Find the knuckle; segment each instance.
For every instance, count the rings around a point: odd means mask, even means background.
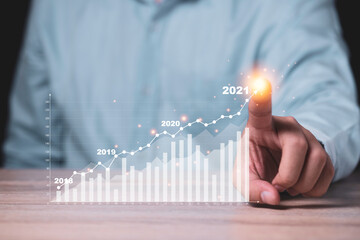
[[[315,161],[320,162],[318,163],[322,165],[320,166],[324,166],[326,162],[327,158],[327,155],[323,149],[314,149],[312,154]]]
[[[302,150],[307,151],[308,147],[308,144],[304,136],[300,135],[302,136],[297,136],[292,139],[293,140],[289,140],[291,145],[297,148],[304,149]]]
[[[299,148],[306,149],[307,151],[308,147],[308,144],[305,138],[306,137],[299,137],[297,141],[297,144]]]

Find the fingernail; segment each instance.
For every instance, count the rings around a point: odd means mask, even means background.
[[[261,199],[263,203],[270,203],[271,201],[270,196],[271,198],[271,193],[267,191],[263,191],[262,193],[261,191]]]
[[[279,191],[277,192],[281,192],[285,191],[285,188],[279,185],[275,184],[274,187]]]

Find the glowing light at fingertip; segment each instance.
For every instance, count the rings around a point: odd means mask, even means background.
[[[254,91],[255,94],[260,91],[261,92],[267,89],[267,84],[265,79],[261,77],[259,77],[255,79],[253,83],[253,87]]]

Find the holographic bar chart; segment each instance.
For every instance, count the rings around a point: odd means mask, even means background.
[[[83,172],[65,180],[62,188],[58,188],[53,202],[60,203],[78,202],[89,203],[95,202],[100,203],[113,203],[180,202],[249,202],[249,129],[245,127],[243,135],[240,131],[236,132],[236,140],[230,140],[219,144],[217,151],[218,155],[216,159],[209,159],[203,153],[200,145],[193,145],[193,138],[191,134],[186,134],[186,140],[170,141],[170,152],[163,152],[160,164],[154,164],[154,162],[147,162],[145,168],[137,170],[126,157],[119,159],[121,164],[120,169],[114,169],[110,167],[93,169],[87,174]]]

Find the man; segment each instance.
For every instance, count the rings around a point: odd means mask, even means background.
[[[268,86],[253,97],[249,105],[249,119],[247,124],[251,133],[250,159],[250,199],[269,204],[279,204],[279,192],[286,190],[292,195],[321,196],[326,192],[331,181],[340,179],[350,174],[358,162],[360,150],[359,109],[356,103],[356,93],[333,1],[325,0],[298,0],[294,1],[282,0],[265,1],[257,0],[167,0],[159,1],[147,0],[117,1],[113,0],[95,1],[56,1],[40,0],[34,2],[11,100],[11,113],[8,138],[4,148],[7,167],[44,167],[43,108],[41,104],[51,90],[53,98],[53,153],[54,165],[73,168],[84,166],[89,160],[93,160],[93,151],[99,144],[116,142],[121,146],[133,148],[128,144],[139,136],[137,129],[125,127],[139,121],[148,109],[156,109],[145,124],[147,128],[158,121],[160,114],[174,109],[193,109],[188,114],[191,119],[197,117],[195,113],[208,117],[217,110],[209,110],[209,102],[222,86],[230,82],[235,85],[239,75],[256,65],[281,74],[273,81],[272,96]],[[114,122],[105,119],[107,105],[102,103],[112,98],[121,104],[122,119]],[[240,103],[232,101],[227,103],[233,109],[240,108]],[[119,127],[117,136],[113,133],[115,125]],[[178,103],[185,99],[193,100]]]

